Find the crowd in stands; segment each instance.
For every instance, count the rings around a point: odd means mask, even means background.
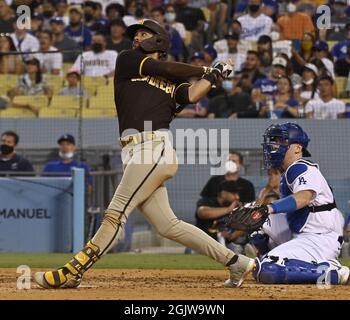
[[[30,7],[31,17],[31,27],[22,29],[18,23],[17,8],[22,1],[0,0],[0,116],[11,116],[12,112],[5,110],[14,105],[26,115],[46,117],[54,96],[85,96],[84,107],[95,109],[95,103],[89,104],[89,100],[108,101],[105,105],[110,109],[114,108],[112,80],[117,55],[120,51],[131,48],[133,41],[125,36],[126,27],[143,19],[154,19],[168,31],[172,42],[168,59],[208,67],[218,60],[232,60],[235,72],[231,78],[222,82],[197,104],[186,106],[177,117],[194,118],[294,118],[335,119],[350,116],[350,44],[350,8],[346,0],[286,0],[282,1],[270,0],[107,0],[84,1],[74,0],[29,0],[24,3]],[[330,27],[319,29],[317,6],[327,4],[331,11]],[[30,102],[25,103],[16,96],[47,96],[47,102],[43,110]],[[115,116],[115,112],[86,112],[82,115],[94,117]],[[76,112],[53,112],[53,116],[76,116]],[[96,82],[90,78],[100,78]]]

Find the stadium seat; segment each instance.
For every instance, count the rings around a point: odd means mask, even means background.
[[[45,80],[46,80],[48,85],[53,89],[53,93],[56,94],[58,94],[62,88],[63,87],[64,79],[64,78],[58,75],[54,75],[48,74],[50,75],[45,75]]]
[[[114,96],[112,95],[96,95],[98,96],[91,97],[89,101],[89,108],[102,109],[115,109]]]
[[[34,113],[29,110],[20,108],[7,108],[7,109],[0,111],[0,118],[34,118],[36,117]]]
[[[50,105],[50,108],[59,108],[66,109],[64,108],[75,109],[80,109],[81,105],[80,105],[82,101],[82,107],[85,108],[87,103],[87,98],[84,97],[83,96],[81,100],[80,97],[76,96],[62,96],[54,95],[52,98]]]
[[[74,109],[64,108],[58,109],[60,108],[44,108],[39,111],[39,117],[42,118],[74,118],[76,115],[76,110]]]
[[[104,77],[96,77],[86,76],[82,76],[82,82],[85,87],[96,87],[103,86],[107,84],[107,79]]]
[[[63,63],[63,72],[65,77],[67,73],[72,67],[74,65],[71,63]]]
[[[22,95],[24,96],[15,96],[13,102],[16,103],[25,104],[29,104],[34,106],[38,108],[43,108],[48,106],[48,97],[44,95],[30,95],[26,96]]]
[[[9,74],[0,74],[0,84],[8,89],[16,87],[18,76],[19,75]]]
[[[116,109],[99,108],[95,109],[97,108],[92,109],[91,108],[87,109],[83,109],[82,112],[82,117],[85,118],[114,118],[117,116]]]
[[[347,77],[336,77],[335,80],[336,81],[337,93],[338,97],[343,97],[346,91],[347,81]]]
[[[99,87],[97,89],[97,95],[99,96],[110,97],[114,98],[114,88],[113,83],[112,85],[108,85]]]

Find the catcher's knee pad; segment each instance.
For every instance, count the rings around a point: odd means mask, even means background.
[[[99,247],[94,244],[90,241],[89,241],[85,247],[78,253],[65,265],[64,266],[71,274],[76,275],[81,275],[86,271],[99,259],[100,251]]]
[[[338,284],[339,282],[338,268],[333,265],[329,262],[315,263],[311,263],[295,259],[285,259],[283,265],[267,259],[263,259],[256,268],[254,276],[258,282],[269,284],[314,284],[318,283],[323,284]]]
[[[258,251],[258,255],[260,256],[264,255],[270,251],[269,247],[268,246],[269,236],[266,234],[257,233],[253,233],[249,238],[249,243],[253,245]]]

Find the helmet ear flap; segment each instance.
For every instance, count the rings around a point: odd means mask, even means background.
[[[141,42],[140,46],[142,50],[148,53],[159,52],[160,52],[160,58],[162,59],[166,58],[169,45],[169,43],[168,39],[166,39],[161,35],[156,34],[152,36],[152,37]]]

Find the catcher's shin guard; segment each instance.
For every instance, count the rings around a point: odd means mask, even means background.
[[[34,279],[39,285],[44,288],[75,288],[79,286],[81,282],[83,273],[87,271],[99,258],[100,249],[90,241],[89,241],[84,249],[83,249],[78,253],[66,264],[62,267],[57,270],[45,272],[36,272]]]
[[[337,260],[330,260],[319,263],[311,263],[295,259],[286,259],[283,265],[270,261],[262,261],[257,264],[257,267],[253,274],[255,278],[258,282],[269,284],[326,284],[330,285],[347,284],[349,279],[350,272],[348,267],[342,266]]]

